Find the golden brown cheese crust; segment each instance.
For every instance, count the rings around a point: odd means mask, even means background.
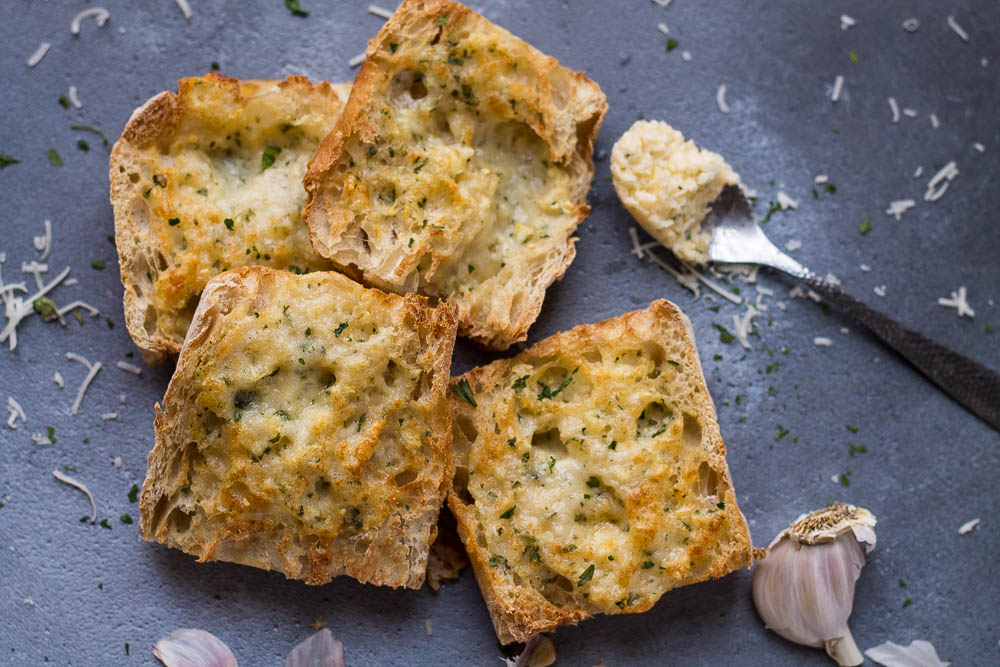
[[[450,301],[459,311],[460,332],[498,350],[523,339],[538,314],[548,285],[562,276],[575,254],[573,231],[589,211],[585,198],[593,175],[592,146],[607,106],[600,88],[582,73],[574,72],[460,4],[444,0],[406,0],[372,41],[341,119],[319,149],[303,182],[310,196],[303,212],[315,250],[347,273],[388,291],[419,293]]]
[[[747,523],[738,508],[725,459],[725,451],[688,320],[677,307],[666,301],[656,301],[647,309],[552,336],[515,357],[472,370],[453,383],[454,437],[456,472],[448,499],[501,642],[519,641],[599,613],[635,613],[647,610],[669,589],[724,575],[753,561]]]
[[[418,587],[423,584],[429,548],[451,471],[451,416],[445,395],[456,324],[450,306],[430,307],[422,297],[393,295],[366,288],[335,272],[318,272],[302,276],[263,267],[247,267],[218,275],[207,285],[155,422],[156,443],[148,459],[148,471],[140,501],[143,537],[186,551],[202,560],[225,560],[278,571],[311,584],[321,584],[342,573],[379,585]]]
[[[237,80],[213,73],[179,80],[177,93],[161,92],[133,114],[112,152],[110,163],[111,199],[113,204],[127,328],[148,363],[157,363],[178,352],[200,295],[208,280],[222,271],[246,265],[265,265],[300,272],[333,268],[313,252],[299,212],[306,196],[299,183],[311,155],[338,118],[350,86],[313,83],[301,76],[290,76],[283,81]]]

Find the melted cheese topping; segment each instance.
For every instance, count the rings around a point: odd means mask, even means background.
[[[739,177],[720,155],[697,147],[692,140],[685,141],[681,133],[662,121],[636,121],[613,146],[611,158],[611,169],[615,188],[624,206],[648,232],[682,259],[699,264],[706,263],[710,234],[701,229],[701,223],[708,213],[710,204],[718,197],[725,186],[740,184]]]
[[[729,557],[726,547],[743,528],[724,472],[717,472],[708,461],[698,409],[705,401],[690,386],[702,383],[695,359],[687,357],[681,344],[644,342],[628,336],[594,345],[566,346],[557,356],[514,360],[495,387],[480,388],[474,424],[457,414],[457,426],[473,440],[467,459],[456,464],[468,471],[467,489],[481,524],[491,567],[504,567],[557,605],[574,596],[583,606],[612,614],[647,610],[667,589],[703,579]]]
[[[484,29],[464,32],[461,42],[446,38],[414,48],[392,44],[394,54],[378,53],[385,62],[376,72],[375,96],[367,116],[376,123],[375,136],[354,134],[347,140],[335,170],[342,173],[333,189],[345,224],[338,230],[329,256],[340,264],[355,264],[374,284],[396,291],[412,291],[447,299],[458,307],[460,321],[516,321],[535,298],[531,291],[543,290],[553,278],[541,279],[537,276],[547,265],[560,265],[571,249],[568,239],[587,209],[567,165],[552,161],[549,147],[527,123],[540,119],[537,78],[522,71],[531,67],[511,52],[508,35]]]
[[[176,500],[187,513],[199,512],[226,537],[273,530],[302,537],[315,550],[337,539],[354,538],[421,503],[422,476],[433,450],[430,413],[441,408],[428,399],[429,374],[434,362],[412,313],[407,313],[400,299],[364,289],[345,278],[328,273],[298,277],[280,273],[280,291],[237,302],[213,324],[219,334],[193,371],[185,399],[192,407],[186,434],[172,436],[198,444],[190,463],[187,482]]]
[[[199,296],[209,279],[225,270],[248,265],[264,265],[300,273],[331,268],[313,252],[299,212],[306,199],[301,183],[309,158],[339,116],[340,106],[333,94],[325,95],[302,81],[288,87],[272,82],[238,82],[211,76],[181,80],[178,96],[182,112],[176,130],[143,150],[150,181],[141,185],[151,213],[150,232],[153,244],[163,258],[151,267],[152,300],[161,334],[182,342]]]

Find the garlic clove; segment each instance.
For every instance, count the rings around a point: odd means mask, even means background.
[[[153,647],[153,655],[167,667],[237,667],[237,661],[227,645],[210,633],[197,629],[179,629],[156,642]]]
[[[329,629],[323,628],[304,641],[295,646],[286,659],[285,667],[345,667],[345,663],[342,643],[334,639]]]
[[[941,661],[932,643],[922,640],[913,640],[908,647],[889,641],[865,651],[865,655],[885,667],[948,667],[950,663]]]
[[[839,665],[860,665],[864,660],[846,624],[852,610],[855,584],[865,563],[865,554],[859,543],[859,539],[874,548],[876,518],[866,510],[837,502],[830,507],[801,516],[771,542],[765,559],[756,564],[753,575],[753,597],[756,609],[768,628],[790,641],[812,647],[823,647]]]

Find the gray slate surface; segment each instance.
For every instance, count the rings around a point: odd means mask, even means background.
[[[293,18],[280,2],[198,2],[188,22],[172,2],[104,1],[112,20],[102,29],[89,20],[77,39],[68,31],[72,16],[93,2],[6,0],[0,8],[0,58],[5,86],[0,101],[0,150],[22,161],[0,172],[0,242],[5,280],[20,280],[20,263],[37,257],[30,242],[50,217],[56,236],[49,264],[53,272],[71,265],[81,284],[56,290],[57,302],[83,298],[101,309],[101,318],[62,328],[33,318],[22,326],[17,351],[0,350],[0,402],[13,394],[29,415],[17,432],[0,427],[0,660],[13,664],[151,664],[151,642],[179,627],[201,627],[226,640],[244,665],[276,665],[324,617],[353,665],[500,665],[492,627],[471,573],[436,594],[365,587],[346,578],[316,589],[247,567],[218,563],[199,565],[183,554],[139,541],[136,526],[120,523],[120,514],[138,515],[126,492],[144,478],[145,456],[152,443],[152,407],[165,388],[170,369],[145,370],[139,378],[114,368],[134,350],[124,328],[107,190],[107,154],[94,136],[69,130],[70,123],[93,123],[116,137],[134,107],[183,76],[204,73],[215,60],[229,76],[267,78],[295,72],[336,81],[352,80],[346,62],[382,24],[364,11],[367,3],[302,0],[310,18]],[[603,154],[637,117],[666,119],[702,145],[721,152],[760,195],[759,214],[780,187],[801,202],[798,210],[775,214],[765,228],[774,241],[803,240],[796,257],[815,270],[836,272],[848,289],[915,327],[997,368],[1000,321],[1000,227],[996,220],[1000,142],[997,123],[1000,10],[995,2],[701,2],[678,0],[666,11],[649,2],[484,1],[471,3],[490,18],[603,85],[611,107],[597,146]],[[954,665],[998,664],[998,436],[852,324],[808,301],[786,299],[790,283],[773,274],[760,277],[789,307],[760,320],[751,351],[721,343],[712,322],[731,327],[735,305],[711,312],[658,268],[629,254],[629,218],[613,195],[606,158],[598,162],[590,216],[580,227],[577,259],[561,283],[552,288],[530,340],[669,297],[691,314],[725,439],[736,489],[758,545],[764,545],[798,513],[840,498],[869,508],[879,516],[879,545],[861,577],[852,624],[859,647],[926,638]],[[668,593],[649,614],[600,618],[557,633],[560,664],[829,664],[821,652],[794,646],[763,629],[750,604],[750,573],[740,572],[721,580]],[[89,508],[82,494],[53,480],[51,470],[66,466],[89,485],[111,530],[78,522]],[[84,369],[63,357],[70,350],[105,364],[75,418],[68,411]],[[952,159],[962,172],[937,204],[920,200],[930,173]],[[935,304],[959,285],[968,285],[974,321]],[[891,200],[912,197],[920,203],[898,223],[883,213]],[[458,345],[456,373],[489,357],[471,345]],[[82,110],[64,110],[56,101],[71,83],[79,87]],[[890,123],[889,94],[920,116]],[[43,39],[54,45],[40,65],[28,70],[24,61]],[[828,173],[837,193],[811,197],[814,175]],[[950,10],[972,36],[965,44],[944,24]],[[665,20],[680,47],[668,54],[656,22]],[[718,113],[713,94],[725,82],[732,113]],[[28,437],[53,426],[57,443],[39,448]],[[838,73],[847,77],[837,105],[825,95]],[[958,526],[977,516],[984,522],[970,535],[958,536]],[[913,15],[922,21],[916,34],[904,33],[900,23]],[[846,33],[838,27],[841,12],[858,20]],[[55,147],[65,166],[51,166],[44,153]],[[833,338],[829,350],[813,346],[813,336]],[[863,237],[856,227],[867,215],[874,229]],[[829,479],[850,470],[849,489]],[[868,453],[848,456],[850,444],[867,444]],[[68,383],[61,391],[50,380],[57,369]],[[89,267],[97,257],[108,261],[104,272]],[[100,421],[106,411],[119,411],[118,421]],[[75,148],[78,137],[90,142],[87,154]]]

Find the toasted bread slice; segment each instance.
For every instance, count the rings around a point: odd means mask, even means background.
[[[244,267],[213,278],[205,289],[163,401],[156,409],[155,440],[141,497],[141,527],[144,537],[198,556],[199,561],[224,560],[277,571],[310,584],[321,584],[342,573],[368,583],[416,588],[422,585],[440,508],[451,474],[451,416],[446,396],[456,322],[451,306],[430,307],[425,299],[412,294],[402,297],[363,287],[334,271],[303,275],[262,267]]]
[[[306,197],[300,183],[310,157],[339,116],[350,87],[322,82],[314,84],[302,76],[290,76],[283,81],[238,80],[213,74],[179,80],[177,93],[163,91],[134,112],[112,152],[110,163],[111,200],[113,205],[127,329],[148,363],[158,363],[179,351],[201,293],[209,279],[227,269],[258,264],[300,272],[333,268],[313,252],[299,212]]]
[[[689,321],[675,305],[661,299],[644,310],[551,336],[515,357],[472,370],[453,383],[455,476],[448,500],[501,642],[525,641],[531,636],[602,613],[635,613],[648,610],[669,589],[727,574],[753,560],[747,523],[736,504],[712,401],[706,387]]]
[[[342,118],[311,161],[304,183],[309,196],[303,212],[315,250],[346,272],[372,285],[397,293],[414,292],[450,301],[458,310],[460,333],[498,350],[523,339],[539,313],[547,287],[562,275],[575,255],[573,231],[589,211],[585,198],[593,177],[592,145],[608,105],[599,87],[582,73],[574,72],[462,5],[445,0],[405,0],[370,44]]]

